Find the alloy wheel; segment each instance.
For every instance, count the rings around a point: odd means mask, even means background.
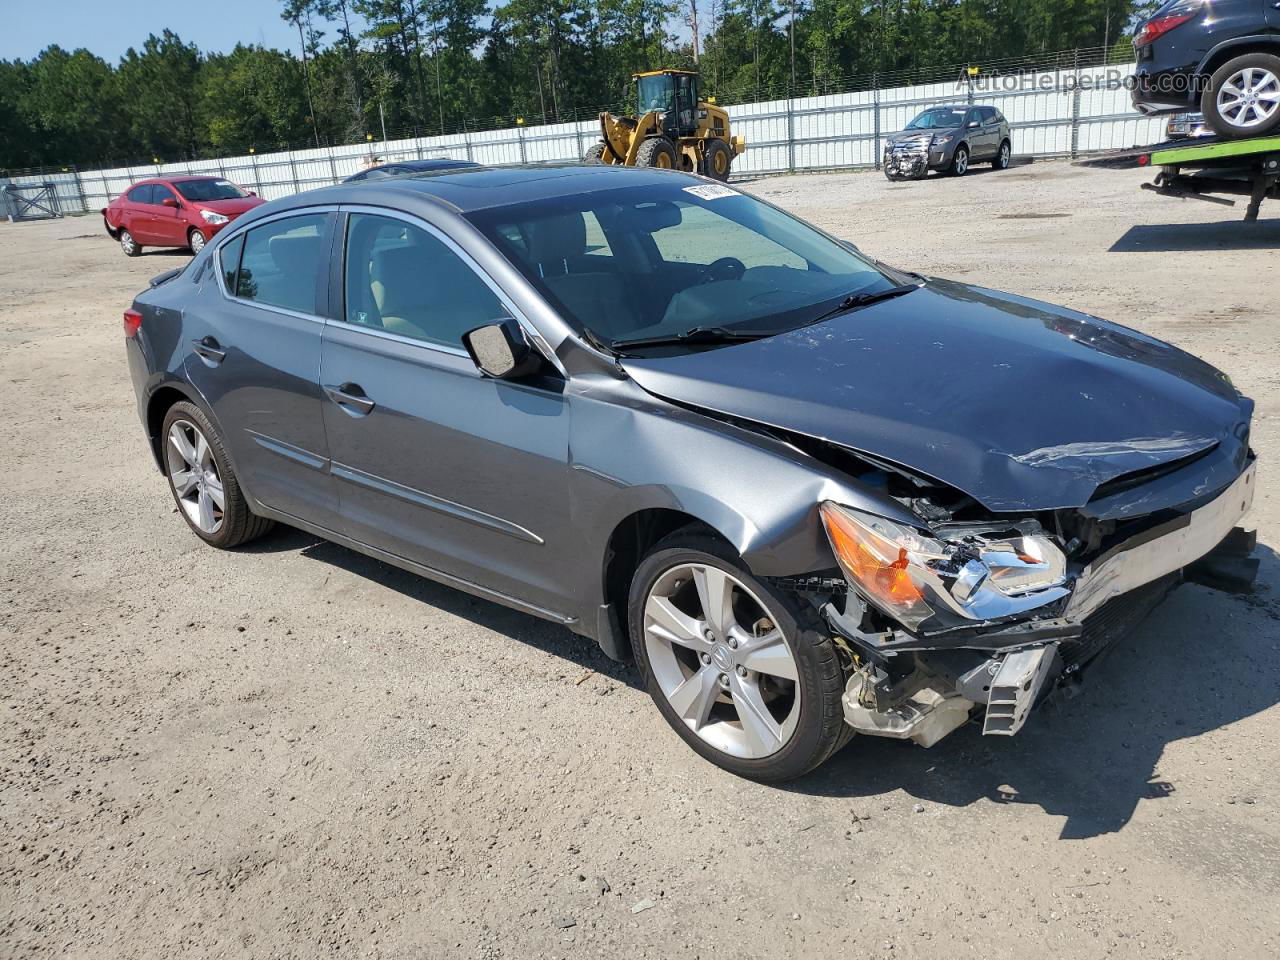
[[[199,254],[205,245],[206,240],[202,231],[197,229],[191,231],[189,239],[190,247],[193,254]]]
[[[1219,89],[1217,95],[1217,106],[1219,114],[1235,127],[1245,129],[1261,126],[1271,119],[1280,107],[1280,77],[1271,71],[1262,67],[1245,67],[1231,75]]]
[[[728,571],[708,564],[683,563],[666,570],[653,584],[646,599],[643,619],[645,648],[653,675],[668,703],[680,719],[707,744],[736,758],[759,759],[778,753],[791,739],[801,716],[797,663],[782,631],[760,598]]]
[[[956,152],[954,159],[954,169],[957,176],[964,175],[967,171],[969,159],[968,152],[962,148]]]
[[[136,248],[136,242],[128,230],[121,230],[119,237],[119,241],[125,254],[131,256],[134,252]]]
[[[214,534],[221,528],[224,518],[225,498],[222,480],[209,443],[199,428],[188,420],[176,420],[169,429],[166,445],[166,461],[171,484],[179,504],[190,522],[205,534]]]
[[[1008,167],[1010,160],[1010,148],[1008,144],[1002,144],[1000,149],[999,160],[999,165],[1000,169],[1004,169]]]

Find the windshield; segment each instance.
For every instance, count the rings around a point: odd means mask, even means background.
[[[639,113],[643,114],[651,110],[668,111],[672,109],[672,98],[674,87],[673,78],[669,76],[656,75],[638,77],[638,99]]]
[[[217,180],[200,180],[180,181],[172,185],[183,195],[188,201],[202,202],[235,199],[243,198],[247,196],[239,187],[229,181],[219,179]]]
[[[943,129],[959,127],[963,124],[966,112],[962,109],[951,109],[943,108],[925,111],[909,123],[906,129]]]
[[[605,343],[683,335],[694,328],[712,327],[732,333],[779,333],[813,322],[850,295],[888,290],[898,282],[844,245],[768,205],[725,186],[674,178],[672,183],[600,191],[474,212],[468,217],[572,325]],[[690,342],[666,349],[707,349],[707,342]]]

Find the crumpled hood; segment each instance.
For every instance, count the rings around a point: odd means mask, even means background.
[[[621,365],[645,390],[670,400],[818,438],[897,463],[963,491],[994,512],[1082,507],[1105,481],[1191,456],[1219,444],[1237,451],[1246,439],[1252,407],[1214,367],[1172,346],[1129,329],[1065,309],[1003,293],[947,281],[933,280],[917,291],[772,338],[662,358],[624,358]]]
[[[900,142],[921,140],[928,142],[935,136],[955,135],[959,132],[959,128],[943,129],[925,129],[905,130],[885,137],[887,145]]]

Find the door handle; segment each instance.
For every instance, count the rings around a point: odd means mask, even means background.
[[[226,351],[214,337],[208,336],[201,339],[192,341],[193,350],[198,355],[210,366],[215,366],[221,363],[226,357]]]
[[[371,412],[376,405],[374,401],[368,397],[359,385],[347,382],[337,386],[325,385],[323,388],[326,394],[341,408],[350,415],[359,417],[364,416]]]

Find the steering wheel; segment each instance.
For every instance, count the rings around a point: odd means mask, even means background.
[[[742,261],[734,257],[723,257],[716,260],[703,269],[697,282],[704,284],[725,280],[739,280],[745,272],[746,266]]]

